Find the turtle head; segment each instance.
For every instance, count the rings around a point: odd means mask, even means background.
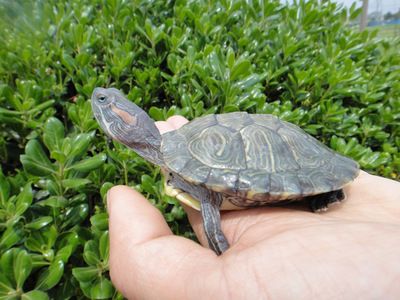
[[[91,100],[92,108],[95,117],[102,129],[112,138],[125,144],[129,138],[126,134],[127,129],[135,127],[137,124],[137,116],[141,114],[146,114],[143,110],[133,103],[126,99],[122,92],[114,88],[102,88],[98,87],[94,89]]]
[[[162,165],[162,156],[160,152],[161,136],[153,120],[142,109],[132,102],[127,99],[122,92],[114,88],[101,88],[99,87],[94,89],[91,99],[92,110],[97,121],[105,133],[113,139],[131,148],[144,158],[156,164]]]

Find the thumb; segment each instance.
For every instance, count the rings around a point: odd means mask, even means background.
[[[116,186],[109,190],[107,197],[108,210],[110,221],[110,234],[115,233],[114,237],[120,242],[129,241],[133,244],[139,244],[158,237],[172,235],[172,233],[165,221],[161,213],[155,208],[138,192],[126,186]]]
[[[168,299],[172,297],[176,299],[187,297],[188,288],[193,281],[193,274],[198,274],[205,270],[205,266],[218,266],[218,259],[212,251],[204,248],[191,240],[173,235],[161,213],[154,207],[139,193],[125,186],[116,186],[110,190],[107,196],[109,216],[110,248],[110,276],[117,289],[123,293],[125,297],[142,299],[155,298]]]

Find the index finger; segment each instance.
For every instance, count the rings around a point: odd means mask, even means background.
[[[155,122],[155,123],[161,134],[162,134],[169,131],[175,130],[179,128],[185,124],[188,123],[188,120],[181,116],[177,115],[169,118],[165,121],[159,121]]]

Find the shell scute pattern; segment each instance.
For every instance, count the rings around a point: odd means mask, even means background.
[[[164,160],[170,164],[173,168],[175,172],[178,172],[185,169],[185,165],[193,159],[189,152],[187,148],[187,140],[185,136],[176,131],[171,131],[163,134],[162,145],[161,145],[163,153]],[[174,141],[170,142],[167,141]]]
[[[243,128],[253,123],[253,121],[251,117],[247,113],[239,112],[233,112],[233,113],[217,115],[216,118],[218,124],[227,128],[234,131],[239,131]]]
[[[296,174],[290,172],[286,173],[275,173],[271,174],[270,181],[270,190],[269,192],[272,198],[278,197],[284,199],[293,197],[293,195],[302,195],[302,191],[301,189],[299,180]]]
[[[318,167],[323,164],[325,159],[329,159],[333,152],[321,147],[320,143],[303,132],[301,132],[294,130],[290,127],[284,126],[279,129],[278,132],[279,135],[284,141],[288,150],[301,167],[305,166],[309,166]]]
[[[235,191],[237,190],[236,186],[238,181],[238,172],[237,170],[229,169],[224,169],[212,168],[208,179],[206,183],[208,185],[213,186],[213,190],[220,191],[218,192],[231,191]]]
[[[179,174],[188,181],[195,184],[203,184],[208,181],[212,168],[211,168],[206,165],[195,159],[191,159],[186,163],[185,168],[180,171]]]
[[[293,199],[338,189],[351,180],[358,174],[358,167],[357,163],[334,152],[296,126],[280,120],[273,115],[250,115],[244,112],[239,112],[220,115],[209,115],[196,119],[177,130],[163,135],[161,150],[164,156],[166,166],[186,180],[195,184],[203,184],[214,191],[221,192],[234,204],[240,206],[250,206],[277,201],[284,199]]]
[[[305,189],[307,186],[310,192],[306,194],[312,195],[334,190],[341,188],[343,186],[343,182],[339,180],[339,182],[335,177],[335,176],[327,172],[327,167],[322,166],[317,168],[309,167],[304,168],[300,170],[300,172],[296,175],[300,178],[308,178],[311,180],[307,181],[313,185],[306,185],[303,189],[303,193],[306,193]]]
[[[205,129],[192,137],[187,146],[190,153],[194,158],[211,167],[215,168],[234,169],[238,170],[246,168],[246,162],[244,154],[243,143],[239,132],[232,132],[224,126],[215,125]]]
[[[196,136],[204,130],[210,127],[214,126],[218,124],[218,122],[215,115],[207,115],[202,117],[193,120],[189,123],[184,126],[180,127],[178,131],[189,141],[193,140],[194,136]]]
[[[264,170],[250,169],[241,170],[239,174],[238,191],[245,192],[252,190],[256,193],[264,194],[269,192],[269,188],[270,174],[265,172]]]
[[[348,179],[346,178],[351,178],[354,174],[354,169],[356,169],[359,167],[357,163],[353,160],[346,157],[335,154],[334,159],[330,164],[331,168],[331,173],[334,174],[340,174],[340,177],[344,180]]]
[[[259,125],[268,129],[272,131],[277,132],[278,130],[282,125],[282,121],[275,116],[273,115],[266,115],[268,114],[263,115],[259,114],[254,114],[256,115],[249,115],[255,124]]]
[[[263,169],[269,172],[280,172],[299,168],[298,164],[282,138],[275,132],[257,124],[253,124],[244,128],[240,131],[245,147],[245,155],[248,168],[255,169]]]

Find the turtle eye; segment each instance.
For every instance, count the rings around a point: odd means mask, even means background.
[[[101,103],[105,102],[106,100],[106,96],[105,95],[101,95],[98,97],[98,101]]]

